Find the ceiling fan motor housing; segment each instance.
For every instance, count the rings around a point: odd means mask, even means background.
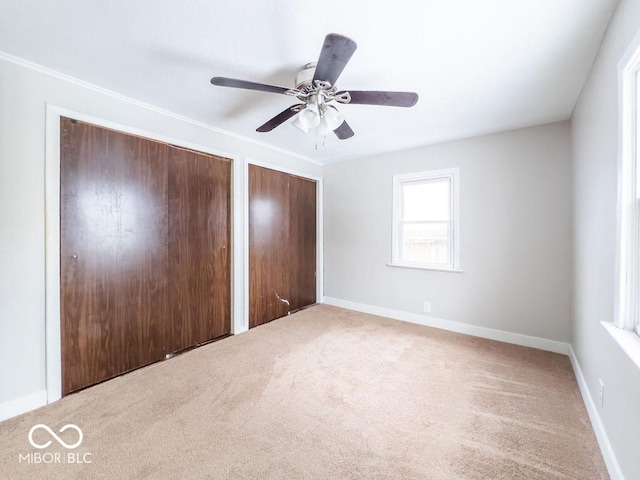
[[[315,73],[316,67],[316,62],[311,62],[306,64],[304,68],[296,75],[295,79],[296,89],[301,90],[312,85],[312,81]]]

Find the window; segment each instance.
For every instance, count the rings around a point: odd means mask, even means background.
[[[444,270],[459,270],[458,254],[459,246],[458,184],[459,170],[455,168],[446,170],[430,171],[393,176],[393,239],[392,266],[398,266]]]
[[[640,180],[640,51],[640,37],[636,37],[628,52],[620,63],[619,70],[621,93],[620,97],[621,131],[620,139],[618,237],[618,267],[616,317],[616,324],[620,327],[640,334],[640,191],[638,184]]]

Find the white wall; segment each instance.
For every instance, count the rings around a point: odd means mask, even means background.
[[[571,308],[571,174],[569,122],[563,122],[512,131],[325,166],[325,296],[422,315],[423,300],[432,301],[432,317],[564,342],[569,341]],[[392,175],[448,167],[459,167],[461,180],[461,245],[460,262],[463,274],[388,267],[391,257]]]
[[[640,30],[640,0],[622,0],[606,34],[588,80],[582,92],[573,115],[572,130],[574,163],[575,279],[575,315],[572,343],[592,397],[598,399],[598,378],[605,383],[605,399],[603,408],[598,407],[599,414],[622,471],[627,479],[640,479],[640,371],[622,351],[601,325],[601,321],[613,322],[614,306],[618,160],[618,107],[617,65],[635,34]]]
[[[323,171],[320,166],[286,154],[215,131],[90,87],[28,68],[0,57],[0,418],[37,406],[43,402],[45,387],[45,107],[47,103],[110,121],[227,153],[244,161],[244,157],[320,177]],[[235,192],[234,201],[243,201],[242,192]]]

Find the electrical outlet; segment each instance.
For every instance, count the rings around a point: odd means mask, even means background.
[[[599,402],[601,407],[603,407],[604,401],[604,384],[602,380],[600,378],[599,381]]]
[[[424,301],[423,304],[423,311],[426,313],[431,313],[431,302],[427,301]]]

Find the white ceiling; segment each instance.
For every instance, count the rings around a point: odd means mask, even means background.
[[[2,0],[0,23],[0,50],[136,99],[324,163],[549,122],[569,119],[617,0],[407,0],[352,2],[341,0],[150,0],[110,1],[88,0]],[[255,133],[256,128],[297,100],[283,95],[211,86],[211,76],[225,76],[293,88],[295,74],[306,63],[317,59],[325,35],[333,31],[355,39],[359,47],[337,83],[340,89],[416,91],[421,98],[413,109],[358,105],[339,105],[356,136],[342,142],[332,135],[315,150],[316,136],[304,134],[287,123],[268,133]]]

